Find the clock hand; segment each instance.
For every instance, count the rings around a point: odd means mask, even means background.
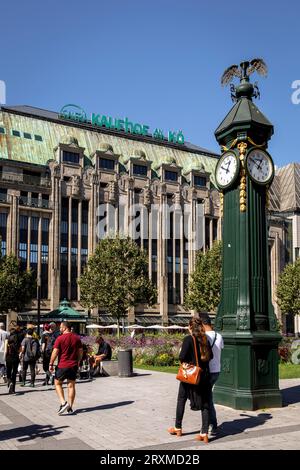
[[[263,159],[259,160],[258,170],[259,169],[260,171],[262,163]]]
[[[255,164],[258,169],[260,169],[259,165],[258,165],[256,160],[255,159],[251,159],[251,161]]]

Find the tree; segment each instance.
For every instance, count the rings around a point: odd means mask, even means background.
[[[210,312],[215,311],[220,301],[221,281],[222,259],[222,242],[214,242],[212,249],[204,253],[199,250],[196,256],[195,269],[188,284],[187,290],[184,303],[187,308],[197,310],[198,312],[203,311]]]
[[[123,238],[118,236],[115,238],[106,238],[101,240],[97,246],[95,252],[90,258],[86,268],[79,281],[81,296],[81,303],[88,308],[94,308],[96,307],[104,309],[120,323],[120,319],[125,316],[129,308],[134,306],[141,302],[151,305],[154,303],[156,296],[156,291],[148,277],[148,266],[147,255],[141,251],[135,242],[129,238]]]
[[[22,272],[19,261],[14,255],[2,256],[0,251],[0,312],[6,313],[10,310],[21,311],[28,302],[33,298],[35,291],[35,282],[33,273],[30,271],[23,271]]]
[[[278,303],[282,312],[282,313],[286,314],[290,313],[294,315],[300,314],[300,258],[293,264],[288,264],[283,271],[279,277],[279,280],[277,286],[277,295]]]

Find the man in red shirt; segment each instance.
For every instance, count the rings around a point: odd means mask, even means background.
[[[56,339],[50,360],[49,369],[51,373],[53,373],[54,367],[54,361],[58,356],[58,365],[55,372],[55,385],[56,391],[61,403],[58,413],[59,415],[63,414],[66,409],[69,414],[74,413],[72,408],[75,397],[75,383],[77,374],[78,366],[81,360],[83,351],[81,342],[79,336],[71,332],[71,326],[69,322],[63,321],[60,326],[61,335]],[[67,378],[68,390],[68,402],[65,401],[64,392],[62,387],[63,381]]]

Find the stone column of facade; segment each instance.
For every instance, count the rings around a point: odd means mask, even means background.
[[[151,191],[147,184],[144,190],[143,199],[144,209],[144,214],[147,219],[147,234],[146,234],[148,238],[148,256],[149,274],[149,278],[152,279],[152,222],[151,201],[152,197],[151,196]]]
[[[115,220],[114,224],[115,228],[115,234],[117,235],[119,232],[119,191],[118,180],[114,181],[115,200],[114,214]]]
[[[88,235],[88,255],[90,256],[94,251],[96,246],[96,242],[97,214],[99,187],[99,180],[97,172],[94,169],[91,175],[91,197],[89,205],[88,224],[89,228]]]
[[[81,273],[81,253],[82,239],[81,241],[82,233],[82,200],[79,200],[78,203],[78,248],[77,267],[77,277],[79,280]],[[77,285],[77,298],[79,302],[80,300],[80,287],[78,283]]]
[[[8,190],[8,196],[9,206],[7,218],[7,239],[6,246],[7,254],[10,254],[12,251],[12,197],[10,192]]]
[[[128,315],[127,320],[128,318],[128,324],[134,324],[135,322],[135,309],[134,307],[130,307],[128,310]]]
[[[222,239],[222,219],[221,210],[220,212],[217,223],[217,239],[220,240]]]
[[[209,220],[209,245],[211,249],[213,245],[213,220],[211,217]]]
[[[184,300],[184,265],[183,261],[184,255],[184,245],[185,241],[184,232],[184,204],[183,206],[183,211],[181,211],[180,226],[179,231],[180,229],[180,303],[182,304]]]
[[[134,204],[134,178],[130,177],[128,177],[127,184],[128,191],[127,192],[127,209],[125,207],[125,214],[127,210],[126,218],[127,222],[127,228],[125,225],[125,231],[127,231],[127,235],[132,238],[133,238],[133,234],[132,213],[132,208]]]
[[[158,246],[158,283],[160,314],[164,325],[168,323],[168,287],[166,249],[166,244],[167,212],[167,201],[166,188],[165,184],[161,184],[160,191],[160,198],[159,202],[160,206],[158,221],[158,231],[159,235]]]
[[[178,239],[181,247],[182,243],[182,235],[180,229],[181,225],[182,213],[182,197],[180,188],[175,194],[174,203],[175,203],[173,219],[173,255],[174,253],[173,260],[173,286],[174,290],[173,301],[175,305],[177,303],[176,298],[176,243]]]
[[[39,214],[38,231],[38,254],[37,273],[37,281],[40,282],[41,278],[41,264],[42,252],[41,254],[42,248],[42,214]]]
[[[196,205],[197,201],[196,196],[196,192],[193,188],[190,192],[190,203],[189,226],[188,241],[189,245],[188,256],[189,276],[190,275],[194,272],[195,264],[195,254],[196,256],[195,250],[193,246],[196,240]]]
[[[51,276],[49,288],[51,302],[50,309],[52,310],[58,306],[60,298],[60,218],[61,196],[61,191],[60,166],[56,161],[49,165],[51,172],[51,183],[52,185],[51,202],[53,208],[51,221],[49,231],[49,250],[51,270]]]
[[[31,247],[31,220],[32,214],[28,215],[27,233],[27,268],[29,271],[30,267]]]
[[[153,229],[152,213],[151,209],[149,209],[148,214],[148,222],[149,220],[148,227],[148,254],[149,272],[149,278],[152,279],[152,227]]]
[[[111,181],[109,184],[108,202],[107,205],[107,224],[109,233],[114,234],[116,234],[118,229],[117,219],[116,214],[116,208],[118,205],[118,199],[117,195],[118,193],[117,188],[117,184],[115,181]]]
[[[72,254],[71,256],[72,250],[72,197],[69,197],[68,204],[69,204],[68,209],[68,227],[69,225],[68,234],[68,285],[67,289],[68,295],[68,299],[71,299],[71,262]]]
[[[11,242],[10,247],[10,252],[15,255],[18,256],[18,249],[19,227],[19,212],[18,197],[16,194],[12,194],[11,216],[10,221],[10,238]]]
[[[280,241],[279,238],[278,233],[275,233],[275,237],[272,244],[270,252],[271,279],[271,294],[272,302],[274,306],[274,310],[276,315],[278,319],[282,322],[282,318],[281,313],[279,307],[276,302],[276,287],[278,280],[280,272],[280,260],[278,255],[280,247],[279,245]]]

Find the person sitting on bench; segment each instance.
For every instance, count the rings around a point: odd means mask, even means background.
[[[93,365],[94,373],[95,373],[97,368],[99,367],[99,373],[102,374],[102,362],[111,360],[112,356],[112,350],[110,344],[106,342],[102,336],[98,336],[97,340],[96,341],[98,344],[98,351],[96,355],[95,356],[95,361]]]

